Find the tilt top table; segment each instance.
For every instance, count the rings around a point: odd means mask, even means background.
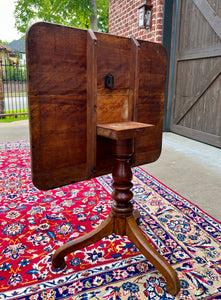
[[[104,222],[91,232],[58,248],[52,257],[52,263],[55,268],[65,268],[64,257],[72,252],[92,244],[113,233],[121,235],[127,235],[145,257],[160,271],[167,281],[166,290],[175,296],[179,291],[180,284],[176,273],[166,260],[149,243],[137,224],[139,220],[139,212],[133,209],[131,201],[133,197],[132,188],[132,174],[131,167],[152,162],[158,158],[161,152],[164,97],[167,61],[164,47],[159,44],[94,32],[49,23],[39,22],[30,27],[26,37],[27,66],[32,172],[33,184],[40,189],[47,190],[112,172],[114,189],[112,195],[114,202],[109,216]]]

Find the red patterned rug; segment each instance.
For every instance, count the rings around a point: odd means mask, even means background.
[[[159,273],[139,252],[127,237],[112,235],[93,245],[67,256],[67,268],[63,270],[52,269],[51,261],[52,255],[57,248],[69,240],[79,237],[92,230],[100,224],[110,212],[112,201],[110,194],[112,180],[110,175],[74,184],[45,192],[37,190],[33,185],[31,179],[29,143],[24,141],[18,142],[0,143],[0,240],[0,299],[39,300],[70,299],[125,299],[129,300],[148,299],[158,300],[163,299],[178,299],[182,300],[203,299],[221,299],[221,223],[215,220],[200,209],[164,185],[140,168],[133,169],[133,178],[134,206],[141,211],[141,222],[140,227],[154,246],[170,263],[177,272],[181,283],[181,290],[178,296],[174,297],[166,293],[164,279]]]

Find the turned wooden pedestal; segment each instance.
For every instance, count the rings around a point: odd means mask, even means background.
[[[170,294],[175,295],[179,292],[180,288],[179,280],[175,271],[170,265],[148,242],[144,235],[139,228],[137,224],[138,212],[133,210],[133,206],[130,200],[133,198],[133,194],[131,190],[132,186],[132,173],[130,163],[134,153],[134,138],[138,135],[143,134],[151,125],[133,122],[127,122],[123,123],[114,123],[97,125],[97,134],[110,138],[115,140],[113,154],[116,160],[116,164],[113,170],[113,191],[112,196],[115,201],[112,206],[110,214],[106,220],[99,226],[91,232],[60,247],[54,254],[52,259],[52,263],[55,268],[64,268],[65,264],[64,257],[70,253],[90,245],[113,233],[124,236],[125,234],[133,242],[140,251],[156,268],[165,278],[167,282],[166,289]]]

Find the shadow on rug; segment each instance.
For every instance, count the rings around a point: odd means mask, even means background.
[[[70,240],[81,236],[97,227],[107,216],[110,212],[112,201],[110,194],[112,180],[110,175],[74,184],[45,192],[37,190],[33,185],[31,179],[29,143],[23,141],[16,143],[0,143],[0,213],[1,219],[0,236],[1,240],[0,249],[0,299],[38,300],[71,299],[126,299],[130,300],[141,299],[178,299],[182,300],[203,299],[221,299],[221,224],[185,199],[168,188],[140,168],[133,169],[133,179],[134,205],[141,213],[141,222],[140,227],[149,241],[169,262],[177,272],[181,283],[181,291],[175,298],[165,291],[165,281],[159,273],[139,252],[127,237],[112,235],[93,245],[67,256],[66,261],[68,267],[64,270],[57,270],[52,268],[51,261],[52,255],[59,246]]]

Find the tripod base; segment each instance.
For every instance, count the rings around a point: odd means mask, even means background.
[[[138,226],[139,220],[139,212],[133,209],[132,203],[130,202],[133,197],[131,189],[133,185],[131,182],[132,178],[132,173],[130,163],[134,153],[134,136],[142,133],[142,129],[148,128],[148,125],[134,122],[129,122],[127,123],[102,124],[98,126],[98,134],[115,139],[115,143],[113,153],[116,159],[116,164],[113,170],[112,175],[114,182],[112,196],[115,201],[112,206],[112,209],[107,219],[99,226],[91,232],[60,247],[54,254],[52,259],[52,263],[55,268],[64,268],[65,264],[64,257],[70,253],[88,246],[100,240],[105,237],[114,233],[122,236],[127,235],[128,237],[140,251],[159,271],[165,278],[167,282],[166,289],[170,294],[175,295],[180,291],[180,283],[176,273],[170,265],[148,242]]]
[[[129,238],[146,258],[154,265],[165,278],[167,282],[166,287],[167,292],[173,295],[175,295],[179,292],[180,286],[179,280],[175,271],[169,264],[148,242],[143,234],[139,228],[135,219],[134,214],[131,214],[127,216],[123,216],[115,215],[112,211],[104,222],[91,232],[75,240],[69,242],[59,248],[54,254],[52,259],[52,263],[55,268],[64,268],[66,264],[65,265],[64,257],[69,254],[73,252],[88,246],[97,242],[103,238],[114,233],[121,236],[127,235]]]

